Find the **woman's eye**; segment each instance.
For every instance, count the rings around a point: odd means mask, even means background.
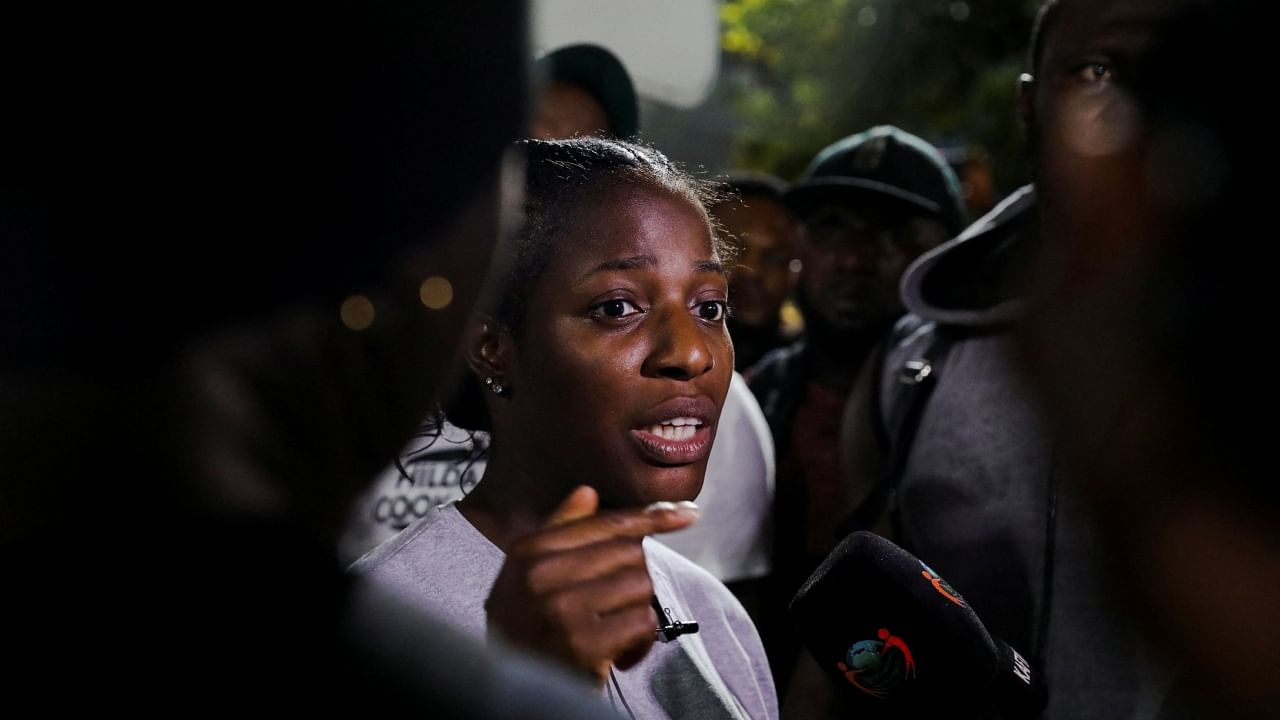
[[[1114,75],[1113,68],[1109,65],[1102,63],[1091,63],[1077,70],[1077,77],[1084,82],[1092,84],[1097,83],[1109,82],[1114,80]]]
[[[626,317],[642,312],[638,306],[631,301],[620,299],[615,299],[604,302],[597,305],[592,308],[591,313],[593,317],[614,319]]]
[[[698,303],[696,307],[696,312],[699,318],[706,321],[714,322],[718,322],[726,318],[727,310],[727,302],[717,300]]]

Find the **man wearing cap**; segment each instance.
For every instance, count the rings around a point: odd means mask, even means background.
[[[780,616],[787,600],[835,544],[837,525],[854,507],[838,466],[840,417],[859,368],[903,311],[897,287],[903,271],[917,256],[947,240],[964,226],[959,182],[937,150],[919,138],[893,127],[881,126],[840,140],[821,152],[784,199],[801,222],[800,258],[803,263],[796,296],[806,322],[806,334],[797,344],[768,353],[746,376],[768,419],[777,449],[777,475],[774,598]],[[776,629],[764,627],[764,634],[781,692],[796,652],[792,641],[777,637]]]

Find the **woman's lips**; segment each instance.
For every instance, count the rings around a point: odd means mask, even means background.
[[[685,465],[701,461],[709,455],[712,445],[712,434],[710,425],[677,425],[659,424],[644,428],[631,430],[631,436],[643,456],[650,461],[662,465]]]
[[[654,464],[666,466],[686,465],[704,460],[710,453],[713,436],[713,429],[721,408],[707,396],[669,398],[655,406],[642,416],[630,432],[632,438],[644,459]]]
[[[631,430],[631,437],[640,449],[640,454],[660,465],[686,465],[705,459],[712,450],[712,430],[706,425],[700,425],[690,431],[682,427],[683,432],[674,437],[664,437],[660,434],[649,432],[649,428]]]

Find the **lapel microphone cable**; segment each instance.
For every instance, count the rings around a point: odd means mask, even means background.
[[[659,620],[659,624],[655,631],[656,641],[663,643],[668,643],[672,642],[682,635],[699,633],[699,624],[695,621],[684,622],[672,619],[672,611],[668,608],[664,608],[655,593],[651,598],[651,605],[657,614]],[[625,698],[612,665],[610,671],[610,679],[618,698],[631,720],[638,720]]]

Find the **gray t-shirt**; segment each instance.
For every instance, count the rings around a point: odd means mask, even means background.
[[[614,670],[622,698],[609,683],[605,688],[616,709],[625,716],[628,708],[638,719],[773,720],[779,716],[771,674],[756,629],[739,603],[719,581],[687,559],[647,538],[643,546],[656,593],[673,620],[699,622],[700,631],[668,643],[658,643],[638,665],[626,671]],[[423,608],[468,634],[484,640],[487,631],[484,603],[503,564],[506,555],[479,532],[451,504],[437,508],[390,541],[371,551],[351,568],[412,604]]]

